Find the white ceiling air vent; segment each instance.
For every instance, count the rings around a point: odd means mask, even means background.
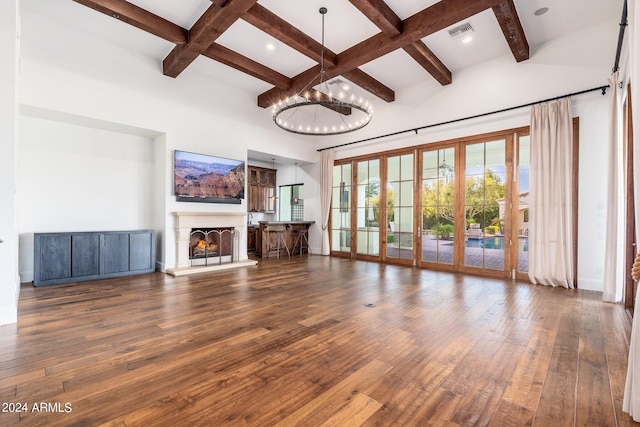
[[[473,28],[469,22],[467,22],[460,25],[450,29],[448,31],[451,37],[454,38],[462,37],[462,36],[470,34],[474,32]]]

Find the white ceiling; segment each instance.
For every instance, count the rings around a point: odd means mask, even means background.
[[[325,46],[337,54],[381,31],[347,0],[259,0],[259,4],[282,18],[317,41],[321,41],[322,18],[318,11],[322,5],[328,9],[325,19]],[[546,42],[605,21],[620,20],[623,0],[514,0],[515,5],[533,56],[538,48]],[[160,63],[175,45],[125,23],[69,0],[21,0],[21,7],[55,20],[61,21],[66,25],[111,41],[154,58]],[[474,27],[473,42],[466,44],[451,37],[446,29],[431,35],[422,40],[452,73],[454,86],[458,71],[511,53],[492,10],[486,10],[466,20]],[[291,77],[315,65],[314,61],[240,19],[230,27],[216,42],[287,76]],[[435,80],[403,50],[399,49],[361,66],[360,69],[397,92],[422,82]],[[211,4],[211,0],[129,0],[134,4],[174,23],[188,29]],[[240,88],[257,96],[273,87],[258,79],[204,57],[198,57],[178,79],[195,72]],[[434,0],[384,0],[400,18],[404,19],[436,3]],[[546,6],[550,9],[545,15],[537,16],[533,12]],[[274,50],[267,50],[268,45],[274,45]],[[616,46],[611,46],[612,56]],[[359,88],[354,88],[359,96]]]
[[[329,11],[325,16],[325,46],[337,54],[377,33],[379,29],[346,0],[307,0],[303,1],[259,0],[259,4],[273,12],[316,40],[321,41],[322,20],[318,10],[322,5]],[[514,0],[516,8],[533,54],[537,46],[545,42],[610,19],[621,18],[622,0]],[[162,60],[172,49],[173,45],[141,30],[68,0],[22,0],[22,6],[53,19],[59,19],[76,28],[95,34]],[[466,20],[474,27],[473,42],[466,44],[450,37],[445,29],[427,37],[422,40],[453,73],[471,66],[509,53],[509,49],[495,17],[489,9]],[[290,77],[315,65],[314,61],[240,19],[218,39],[218,43]],[[432,77],[401,49],[359,67],[364,71],[396,91],[406,88]],[[211,0],[130,0],[135,4],[185,28],[189,28],[211,4]],[[222,77],[210,59],[198,61],[198,71],[210,74],[258,94],[269,88],[267,84],[255,78],[233,78],[240,72],[225,66],[226,71]],[[433,0],[385,0],[402,20],[437,2]],[[535,16],[533,12],[542,7],[548,7],[549,11],[541,16]],[[275,50],[266,50],[269,44],[275,46]]]

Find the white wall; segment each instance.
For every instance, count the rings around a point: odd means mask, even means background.
[[[580,117],[579,179],[578,202],[578,284],[579,288],[599,291],[603,290],[606,226],[607,190],[608,128],[609,124],[608,115],[608,97],[597,94],[574,106],[574,116]]]
[[[0,239],[4,241],[0,246],[0,325],[17,322],[17,304],[19,293],[18,264],[18,238],[16,220],[16,165],[15,161],[18,131],[17,126],[17,74],[19,58],[19,41],[18,37],[19,27],[19,9],[17,0],[5,0],[0,2],[0,76],[0,215]]]
[[[33,281],[33,232],[106,231],[140,229],[157,229],[153,214],[156,210],[154,169],[155,159],[154,140],[147,137],[126,134],[56,121],[24,116],[20,117],[20,144],[18,150],[18,227],[20,235],[20,274],[22,282]]]

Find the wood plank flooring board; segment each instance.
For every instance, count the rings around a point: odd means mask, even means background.
[[[607,363],[600,318],[600,307],[601,303],[599,299],[591,298],[596,296],[585,293],[582,298],[580,326],[580,338],[576,401],[576,425],[616,425],[610,421],[615,419],[608,369],[602,369]]]
[[[625,382],[615,380],[622,378],[626,378],[627,364],[627,354],[619,351],[618,348],[629,346],[630,326],[630,322],[627,316],[616,310],[617,306],[613,304],[602,304],[600,308],[601,327],[604,340],[604,347],[607,359],[607,364],[610,375],[611,385],[611,389],[614,397],[622,399],[624,392]]]
[[[0,414],[0,425],[49,426],[90,425],[121,426],[211,425],[248,426],[294,425],[383,426],[463,426],[600,425],[633,426],[629,416],[621,412],[621,392],[624,385],[630,323],[621,306],[601,303],[596,292],[562,290],[513,282],[329,257],[267,259],[254,268],[176,277],[159,273],[67,285],[21,289],[18,325],[0,327],[0,401],[20,400],[73,403],[72,413]]]
[[[629,426],[634,424],[628,415],[621,411],[624,393],[627,365],[627,353],[618,349],[628,347],[630,332],[630,319],[623,313],[615,310],[616,305],[612,304],[601,304],[600,311],[601,324],[603,336],[611,389],[616,417],[619,426]]]
[[[63,385],[62,378],[57,375],[48,375],[44,377],[23,382],[19,382],[16,386],[16,391],[15,396],[18,401],[25,402],[46,402],[48,397],[52,395],[59,395],[64,394],[65,391]]]
[[[545,331],[540,326],[532,336],[520,359],[508,386],[503,396],[504,402],[515,404],[516,408],[520,407],[534,413],[538,404],[552,351],[556,333]]]
[[[531,426],[533,423],[535,412],[509,401],[503,399],[500,404],[489,425],[492,427],[504,427]]]
[[[427,406],[417,409],[428,400],[430,395],[437,390],[442,390],[441,385],[454,369],[457,362],[452,360],[451,355],[462,353],[461,359],[469,348],[466,344],[469,338],[459,337],[445,347],[435,348],[419,347],[415,351],[406,354],[404,358],[398,358],[392,369],[369,389],[363,389],[363,392],[381,402],[385,402],[383,409],[373,417],[379,425],[392,425],[407,414],[413,414],[422,410],[427,411],[431,409]],[[435,401],[434,405],[439,405],[440,401]],[[451,395],[455,394],[447,390]]]
[[[357,390],[365,388],[372,382],[376,381],[390,369],[390,366],[377,360],[376,359],[364,366],[300,408],[275,426],[298,425],[316,425],[318,419],[314,418],[319,415],[314,411],[321,411],[326,405],[330,405],[337,401],[345,401],[353,395],[353,390]],[[319,420],[324,419],[321,416]]]
[[[580,329],[580,302],[576,294],[566,294],[567,303],[559,320],[559,327],[546,376],[544,381],[541,395],[534,420],[534,426],[573,426],[575,422],[576,400],[576,385],[578,369]]]

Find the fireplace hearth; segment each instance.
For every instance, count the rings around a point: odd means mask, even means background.
[[[166,273],[177,276],[254,266],[258,261],[247,259],[246,250],[243,244],[247,230],[245,212],[174,212],[175,248],[175,261],[169,261],[173,266],[166,269]],[[194,231],[199,231],[203,233],[195,237]]]

